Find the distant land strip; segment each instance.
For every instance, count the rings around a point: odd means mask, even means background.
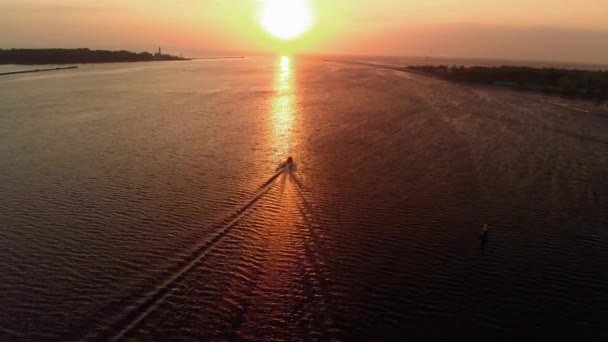
[[[365,62],[338,60],[328,60],[323,61],[354,64],[385,68],[417,74],[449,81],[472,84],[490,85],[519,90],[538,92],[546,94],[595,100],[601,103],[608,100],[608,71],[595,71],[571,69],[549,68],[539,68],[516,66],[504,66],[490,67],[472,66],[468,67],[455,65],[449,66],[442,65],[393,66]]]
[[[600,102],[608,100],[608,71],[595,71],[571,69],[549,68],[538,68],[518,66],[504,66],[490,67],[472,66],[468,67],[452,65],[453,66],[438,65],[440,66],[408,66],[403,68],[404,71],[411,71],[450,81],[499,86],[519,90],[533,91],[553,95],[569,96],[596,100]]]
[[[157,53],[142,52],[138,53],[123,50],[119,51],[97,50],[91,50],[87,48],[78,48],[76,49],[0,49],[0,64],[18,64],[25,65],[48,64],[78,64],[101,63],[134,62],[163,61],[178,61],[189,60],[186,58],[166,54],[162,54],[160,48]]]
[[[19,74],[31,73],[42,72],[54,71],[61,70],[75,69],[79,67],[76,66],[72,66],[68,67],[59,67],[55,68],[39,69],[28,70],[20,71],[8,72],[0,73],[0,76],[12,75]]]

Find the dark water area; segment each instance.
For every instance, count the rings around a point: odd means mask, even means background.
[[[601,341],[608,338],[608,210],[608,117],[601,112],[583,112],[546,102],[541,96],[454,84],[394,70],[300,58],[261,58],[83,66],[77,69],[39,75],[14,75],[0,80],[0,340],[48,341],[63,340],[433,340],[472,336],[502,340],[532,338]],[[288,155],[296,160],[297,172],[275,172]],[[489,225],[485,243],[478,238],[484,224]]]

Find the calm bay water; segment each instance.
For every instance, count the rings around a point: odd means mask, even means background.
[[[468,87],[385,69],[307,59],[262,57],[237,60],[91,65],[74,70],[0,77],[0,340],[102,340],[132,337],[143,340],[185,339],[312,340],[345,339],[433,339],[475,335],[495,338],[544,337],[600,340],[608,336],[608,275],[608,117],[599,111],[586,113],[548,103],[536,95]],[[292,155],[299,167],[294,174],[275,174],[277,165]],[[489,225],[489,241],[483,246],[476,237],[484,223]]]

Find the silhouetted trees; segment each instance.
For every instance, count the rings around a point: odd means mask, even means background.
[[[165,54],[152,54],[148,52],[135,53],[123,50],[119,51],[96,50],[92,50],[85,48],[77,49],[0,49],[0,64],[60,64],[93,63],[125,62],[156,61],[183,60],[182,58]]]
[[[520,89],[572,96],[577,96],[595,99],[599,101],[608,100],[608,71],[595,71],[549,68],[537,68],[512,66],[490,67],[481,67],[447,66],[441,65],[439,66],[414,66],[406,67],[405,70],[415,71],[436,76],[443,79],[454,81],[505,86]]]

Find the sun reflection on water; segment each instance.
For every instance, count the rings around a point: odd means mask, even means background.
[[[273,131],[273,142],[277,159],[286,158],[290,153],[293,146],[292,131],[295,119],[296,99],[293,76],[294,76],[294,71],[291,58],[288,56],[282,56],[279,58],[274,87],[274,95],[272,99],[272,107],[271,119]]]

